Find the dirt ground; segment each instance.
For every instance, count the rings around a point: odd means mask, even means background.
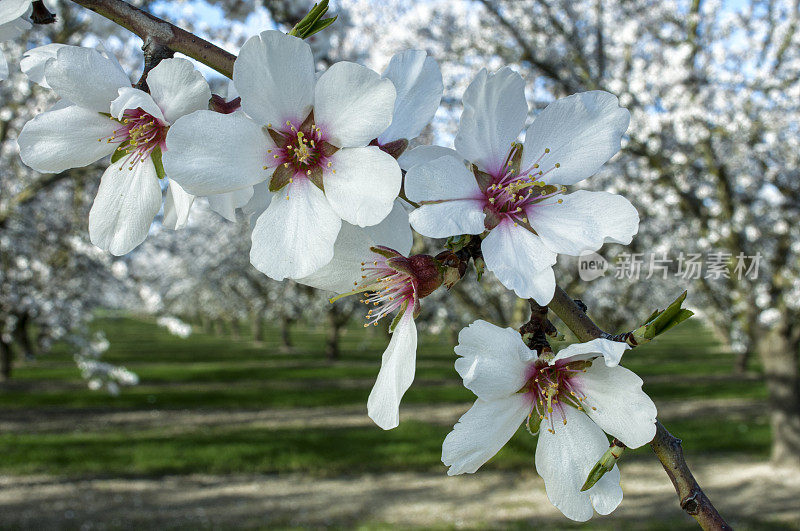
[[[106,478],[70,480],[53,476],[0,477],[0,528],[52,529],[57,528],[93,529],[132,528],[331,527],[371,526],[474,528],[538,527],[548,529],[574,527],[547,502],[542,482],[532,470],[520,473],[486,471],[475,475],[450,478],[441,473],[398,473],[327,478],[314,478],[296,474],[275,476],[175,476],[160,478]],[[800,477],[795,473],[778,471],[764,463],[716,459],[692,463],[694,471],[714,503],[737,529],[800,529]],[[620,508],[610,517],[594,517],[592,523],[606,529],[693,528],[693,521],[680,513],[674,492],[658,462],[625,463],[622,469],[625,498]]]

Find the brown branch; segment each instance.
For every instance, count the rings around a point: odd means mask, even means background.
[[[681,508],[695,519],[704,530],[723,530],[732,529],[719,514],[694,478],[683,456],[680,440],[671,435],[662,424],[656,420],[656,435],[650,444],[671,480],[679,497]],[[603,331],[590,319],[579,305],[560,287],[556,286],[554,297],[548,306],[582,342],[598,338],[604,338],[614,340],[625,340],[629,334],[611,335]]]
[[[192,58],[212,68],[228,78],[232,78],[234,61],[236,56],[199,37],[131,5],[121,0],[72,0],[77,4],[89,9],[127,29],[141,38],[147,47],[148,42],[163,46]]]
[[[680,440],[672,435],[661,423],[656,421],[656,434],[650,445],[654,452],[661,462],[664,469],[672,482],[680,501],[681,508],[695,519],[703,530],[728,530],[732,529],[720,515],[699,485],[690,470],[684,458]]]

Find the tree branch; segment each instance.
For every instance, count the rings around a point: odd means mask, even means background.
[[[718,512],[700,487],[690,470],[684,458],[680,440],[672,435],[661,423],[656,421],[656,434],[650,445],[654,452],[661,462],[664,469],[672,482],[680,501],[681,508],[695,519],[703,530],[728,530],[732,529]]]
[[[680,499],[681,508],[695,519],[704,530],[725,530],[732,529],[723,519],[698,484],[685,461],[679,439],[672,436],[660,422],[656,421],[656,435],[650,444],[672,482]],[[556,286],[554,297],[548,306],[582,342],[597,338],[618,339],[628,334],[613,336],[599,328],[564,290]]]
[[[236,56],[197,36],[131,5],[121,0],[71,0],[75,3],[93,11],[127,29],[141,38],[147,47],[149,42],[183,54],[196,60],[210,67],[228,78],[232,78],[234,61]]]

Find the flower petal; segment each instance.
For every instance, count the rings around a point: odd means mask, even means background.
[[[119,127],[119,123],[94,111],[73,105],[41,113],[25,124],[17,140],[21,158],[26,165],[40,172],[59,172],[70,168],[86,166],[114,152],[118,145],[102,140],[110,136]]]
[[[564,360],[580,360],[591,359],[599,356],[603,357],[606,365],[610,367],[618,365],[624,352],[631,347],[625,343],[601,338],[598,338],[587,342],[572,344],[560,350],[556,356],[551,361],[551,366],[555,361]]]
[[[124,255],[144,241],[154,218],[161,206],[161,189],[154,165],[149,159],[134,166],[132,171],[126,164],[112,163],[102,176],[99,188],[89,215],[89,231],[91,243],[117,256]]]
[[[251,187],[247,187],[227,193],[211,195],[207,197],[210,208],[215,212],[229,221],[236,222],[236,216],[235,209],[244,207],[254,195],[254,189]]]
[[[442,463],[449,467],[447,474],[451,476],[464,473],[474,473],[503,447],[511,438],[531,411],[533,403],[527,394],[515,394],[502,399],[487,401],[478,398],[473,405],[459,420],[452,431],[445,438],[442,449]]]
[[[342,293],[349,292],[360,279],[362,274],[361,265],[373,253],[368,249],[376,244],[391,248],[404,255],[408,255],[413,241],[413,237],[408,221],[408,215],[397,199],[390,214],[377,225],[362,228],[348,223],[343,223],[334,247],[334,255],[330,262],[311,275],[298,279],[297,282],[324,290]]]
[[[248,39],[242,47],[234,64],[233,80],[236,89],[241,97],[242,109],[260,125],[273,124],[277,126],[289,120],[302,122],[311,111],[314,99],[315,73],[314,62],[310,46],[299,38],[287,35],[279,31],[269,30]]]
[[[8,23],[15,19],[24,16],[31,4],[31,0],[3,0],[0,4],[0,25]]]
[[[485,69],[481,70],[465,91],[463,98],[464,107],[455,141],[456,150],[466,159],[477,164],[480,168],[494,175],[501,170],[511,147],[521,131],[527,116],[528,109],[525,97],[525,84],[521,76],[506,66],[494,74],[489,74]]]
[[[413,310],[408,308],[394,330],[389,344],[382,356],[380,371],[368,398],[368,415],[378,426],[385,430],[392,429],[399,425],[399,407],[402,397],[414,380],[417,342],[417,332],[413,317]]]
[[[26,51],[20,61],[20,68],[27,76],[29,80],[45,88],[50,88],[45,79],[45,68],[48,61],[56,58],[58,50],[66,45],[58,43],[52,43],[41,46]]]
[[[322,74],[316,84],[314,100],[314,117],[316,123],[330,139],[331,143],[339,147],[357,147],[364,146],[377,137],[391,124],[396,92],[391,80],[381,78],[377,73],[363,66],[348,62],[337,62]]]
[[[556,261],[556,255],[546,247],[538,236],[521,226],[514,226],[512,222],[504,221],[492,230],[482,243],[482,251],[487,268],[492,271],[506,288],[514,290],[520,298],[533,298],[541,305],[549,304],[555,289],[555,278],[551,267]]]
[[[170,180],[164,205],[164,212],[162,224],[165,228],[176,230],[184,228],[188,220],[189,213],[195,197],[183,190],[178,183]]]
[[[98,50],[74,46],[64,46],[57,51],[55,60],[46,62],[45,73],[46,81],[59,96],[70,101],[79,106],[99,112],[109,112],[110,103],[118,97],[118,90],[122,87],[130,87],[130,80],[117,61],[104,56]]]
[[[592,488],[585,492],[580,490],[594,465],[608,448],[608,440],[601,429],[584,414],[567,405],[564,409],[566,424],[562,423],[559,416],[553,424],[554,433],[550,432],[543,423],[536,449],[535,462],[537,471],[544,481],[547,495],[553,505],[569,518],[578,521],[588,521],[593,515],[593,499],[598,500],[598,507],[607,515],[622,502],[622,490],[619,485],[620,475],[616,466],[602,477]]]
[[[511,328],[501,328],[482,320],[478,320],[460,331],[458,338],[458,344],[454,350],[459,357],[455,362],[455,368],[463,380],[464,385],[481,399],[489,401],[509,396],[520,390],[528,379],[527,371],[532,361],[537,359],[536,352],[531,350],[524,344],[518,331]]]
[[[147,74],[147,84],[150,90],[150,94],[162,111],[164,117],[169,124],[174,123],[178,118],[198,110],[207,110],[211,94],[208,84],[203,76],[188,60],[180,58],[172,58],[163,60]]]
[[[406,173],[404,188],[406,194],[409,199],[416,202],[451,200],[483,200],[484,196],[479,187],[475,177],[458,157],[451,156],[443,156],[427,162],[415,165]]]
[[[605,431],[618,439],[630,448],[637,448],[650,442],[655,435],[656,406],[647,394],[641,388],[643,382],[636,374],[625,368],[618,366],[609,367],[605,364],[594,362],[581,377],[582,391],[586,396],[587,414]]]
[[[0,50],[0,80],[4,80],[8,78],[9,72],[8,64],[4,54]]]
[[[259,183],[252,187],[253,193],[252,197],[250,199],[242,208],[243,213],[248,217],[251,226],[255,225],[256,220],[268,207],[274,194],[268,190],[268,185],[267,181],[262,183]]]
[[[409,170],[415,165],[434,160],[444,156],[452,156],[461,161],[462,157],[453,149],[434,145],[422,145],[406,151],[398,157],[398,162],[401,168],[405,170]]]
[[[428,162],[416,164],[406,173],[404,189],[407,197],[413,201],[420,202],[433,201],[424,205],[410,213],[410,221],[416,231],[426,236],[436,238],[464,234],[481,234],[485,229],[484,224],[485,216],[484,209],[485,201],[475,178],[458,158],[447,155]]]
[[[443,84],[441,72],[438,63],[423,50],[407,50],[394,55],[383,74],[384,78],[391,80],[397,92],[391,125],[377,138],[381,144],[400,139],[413,139],[420,135],[424,127],[431,122],[439,106],[443,91]]]
[[[161,110],[150,95],[143,91],[132,87],[123,87],[119,89],[119,96],[112,101],[110,107],[111,115],[121,121],[125,111],[139,109],[162,121],[165,119]]]
[[[207,111],[197,111],[179,119],[171,126],[166,139],[167,150],[162,157],[167,175],[177,182],[191,194],[204,196],[229,192],[254,185],[271,177],[272,169],[264,170],[267,160],[267,149],[274,148],[274,144],[258,125],[241,113],[223,114]]]
[[[314,184],[302,178],[287,186],[286,193],[275,194],[266,210],[257,220],[252,233],[252,246],[249,258],[254,267],[271,278],[278,280],[308,276],[332,260],[334,246],[341,224],[340,218],[331,208],[323,193]]]
[[[361,226],[368,226],[377,224],[391,212],[395,199],[399,194],[402,178],[401,170],[395,159],[375,146],[358,148],[344,148],[331,156],[332,167],[335,172],[326,171],[324,178],[325,194],[332,207],[341,218],[349,223]]]
[[[545,181],[550,184],[574,184],[592,175],[620,149],[621,139],[629,125],[630,115],[626,109],[620,107],[616,96],[602,91],[592,91],[575,94],[555,101],[538,114],[526,132],[521,168],[530,168],[536,161],[543,170],[551,169],[557,162],[560,166],[546,176]]]
[[[629,244],[633,236],[638,232],[639,216],[632,204],[624,197],[606,192],[595,192],[580,190],[573,193],[562,196],[562,204],[548,201],[530,206],[527,211],[531,226],[535,229],[547,247],[556,253],[578,256],[585,251],[596,251],[606,242]]]

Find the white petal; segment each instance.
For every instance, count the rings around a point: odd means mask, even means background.
[[[327,170],[324,179],[325,194],[332,207],[341,218],[349,223],[361,226],[375,225],[385,218],[393,208],[394,200],[398,196],[402,180],[401,170],[395,159],[375,146],[358,148],[346,148],[338,151],[331,158],[333,172]]]
[[[5,24],[24,15],[30,6],[31,4],[31,0],[3,0],[0,3],[0,24]]]
[[[599,356],[603,356],[606,365],[610,367],[618,365],[624,352],[631,347],[623,342],[613,341],[601,338],[598,338],[587,342],[572,344],[560,350],[551,363],[560,360],[578,360],[591,359]]]
[[[8,65],[4,54],[0,50],[0,80],[4,80],[8,78],[9,72]]]
[[[485,215],[483,211],[483,202],[478,200],[449,200],[441,203],[423,205],[412,212],[409,218],[414,229],[422,235],[433,238],[443,238],[463,234],[479,234],[483,232]]]
[[[103,174],[97,194],[89,214],[89,231],[91,242],[98,247],[118,256],[126,254],[144,241],[154,218],[161,206],[161,189],[154,165],[149,159],[135,165],[132,171],[122,161],[112,164]]]
[[[58,50],[66,45],[58,43],[52,43],[31,49],[25,52],[20,62],[20,68],[27,76],[29,80],[45,88],[50,88],[45,79],[45,69],[47,61],[56,58]]]
[[[390,342],[382,357],[380,371],[368,398],[368,415],[378,426],[385,430],[392,429],[399,425],[399,407],[402,397],[414,380],[417,342],[417,332],[413,317],[413,309],[407,309],[394,331]]]
[[[210,208],[215,212],[229,221],[236,221],[235,209],[243,207],[248,204],[254,194],[254,188],[248,187],[226,193],[211,195],[207,197]]]
[[[452,156],[443,156],[427,162],[414,165],[407,173],[405,177],[404,190],[409,199],[416,202],[431,201],[439,201],[448,199],[463,200],[483,200],[484,196],[480,189],[474,176],[466,167],[460,159]]]
[[[452,149],[434,145],[422,145],[406,151],[398,157],[398,162],[401,168],[405,170],[409,170],[415,165],[431,161],[444,156],[452,156],[459,160],[463,159],[456,151]]]
[[[363,230],[368,234],[376,245],[381,245],[395,250],[402,254],[407,256],[411,249],[413,242],[413,235],[409,223],[408,214],[401,200],[397,198],[394,202],[393,208],[387,217],[379,224],[363,228]]]
[[[314,99],[314,118],[332,144],[341,147],[355,147],[364,146],[374,139],[388,127],[391,121],[396,92],[391,80],[381,78],[377,73],[363,66],[348,62],[338,62],[331,66],[317,81]]]
[[[639,216],[632,204],[624,197],[606,192],[595,192],[581,190],[562,196],[562,203],[547,201],[543,204],[533,205],[526,210],[531,225],[551,251],[578,257],[583,251],[596,251],[606,242],[629,244],[638,230]]]
[[[524,92],[525,84],[520,75],[506,66],[495,74],[489,75],[485,69],[481,70],[465,91],[463,98],[464,108],[455,142],[456,150],[465,158],[492,174],[499,173],[512,145],[521,131],[527,116],[528,109]]]
[[[24,163],[35,170],[43,172],[59,172],[70,168],[86,166],[112,153],[119,145],[104,141],[119,127],[119,123],[94,111],[71,105],[66,107],[41,113],[25,124],[17,140],[20,150],[20,156]]]
[[[45,69],[46,81],[59,96],[72,102],[79,106],[100,112],[109,112],[110,103],[118,97],[118,90],[122,87],[130,87],[130,80],[117,62],[102,55],[97,50],[74,46],[64,46],[57,51],[55,60],[47,62]]]
[[[515,393],[521,389],[527,380],[528,376],[527,372],[532,362],[536,360],[536,353],[524,344],[518,331],[511,328],[501,328],[479,319],[460,332],[455,352],[460,358],[455,361],[455,368],[463,380],[464,385],[480,398],[487,401],[506,397]]]
[[[594,362],[581,377],[582,391],[586,396],[587,413],[602,429],[618,439],[630,448],[637,448],[650,442],[655,435],[656,406],[641,388],[642,380],[633,372],[621,366],[610,367],[602,363]]]
[[[473,473],[498,452],[511,438],[531,411],[533,403],[527,394],[515,394],[502,399],[487,401],[478,398],[470,409],[459,420],[452,431],[445,438],[442,449],[442,461],[448,468],[448,475],[455,475],[465,473]]]
[[[524,145],[522,168],[528,168],[538,160],[540,168],[548,170],[557,163],[561,166],[550,172],[545,179],[547,183],[570,185],[591,176],[620,149],[621,138],[629,126],[630,114],[626,109],[620,107],[617,99],[614,95],[601,91],[590,91],[569,96],[553,102],[542,111],[527,130]],[[545,149],[550,149],[549,153],[545,154]]]
[[[233,80],[235,87],[242,99],[242,109],[257,122],[261,125],[272,124],[277,127],[287,121],[302,122],[310,112],[314,101],[314,90],[315,82],[313,57],[309,45],[299,38],[287,35],[279,31],[268,30],[248,39],[242,47],[234,64]]]
[[[163,60],[147,74],[147,83],[151,95],[162,111],[164,117],[168,123],[173,123],[179,118],[195,111],[208,109],[211,92],[207,82],[200,72],[195,69],[191,62],[181,58],[173,58]]]
[[[410,200],[418,202],[429,201],[443,201],[423,205],[411,213],[410,221],[416,231],[426,236],[436,238],[462,234],[481,234],[485,229],[484,225],[485,215],[484,211],[485,199],[474,177],[458,158],[447,155],[430,161],[416,164],[406,173],[404,188],[406,195]]]
[[[253,193],[250,199],[242,208],[243,213],[248,217],[251,225],[255,225],[255,221],[268,207],[274,194],[268,190],[268,182],[263,182],[252,187]]]
[[[352,290],[354,286],[362,277],[361,264],[373,254],[368,248],[377,245],[382,245],[393,249],[406,256],[409,252],[414,238],[408,223],[408,215],[397,199],[390,215],[377,225],[362,228],[348,223],[343,223],[334,247],[334,255],[331,261],[313,274],[296,281],[319,289],[340,293],[344,293]]]
[[[504,221],[492,230],[482,243],[482,253],[488,269],[493,272],[504,286],[515,291],[520,298],[533,298],[541,305],[549,304],[555,289],[555,279],[551,267],[556,261],[556,255],[545,246],[539,237],[521,226],[514,226],[512,222]]]
[[[6,23],[0,23],[0,42],[8,40],[15,39],[20,36],[26,31],[32,27],[32,24],[23,18],[16,18]]]
[[[164,117],[161,110],[150,95],[138,89],[131,87],[124,87],[119,89],[119,96],[111,102],[110,108],[112,116],[122,121],[125,111],[139,109],[162,121]]]
[[[544,420],[539,433],[535,461],[537,471],[544,481],[548,497],[555,507],[570,519],[578,521],[588,521],[593,515],[593,498],[597,499],[599,508],[607,515],[622,502],[622,490],[619,485],[619,472],[616,466],[602,477],[592,488],[585,492],[580,491],[591,469],[608,448],[608,440],[601,429],[584,414],[571,407],[564,407],[567,423],[563,425],[560,416],[556,415],[556,420],[553,424],[554,433],[549,433]]]
[[[268,179],[273,171],[263,169],[268,157],[267,149],[274,148],[274,144],[257,124],[239,112],[226,115],[209,111],[198,111],[179,119],[170,127],[166,140],[167,151],[162,155],[167,176],[179,182],[190,194],[204,196],[229,192],[250,186]]]
[[[431,122],[439,106],[443,91],[442,75],[438,63],[423,50],[407,50],[394,55],[383,74],[384,78],[391,80],[395,87],[397,94],[391,126],[377,138],[381,144],[400,139],[413,139],[420,135],[424,127]]]
[[[290,184],[279,193],[274,195],[268,208],[258,219],[253,229],[250,259],[254,267],[271,278],[278,280],[308,276],[332,260],[334,246],[341,224],[340,218],[331,208],[323,193],[309,181],[302,179]]]
[[[188,220],[189,213],[195,197],[183,190],[177,182],[170,180],[164,205],[164,213],[162,225],[166,228],[176,230],[184,228]]]

